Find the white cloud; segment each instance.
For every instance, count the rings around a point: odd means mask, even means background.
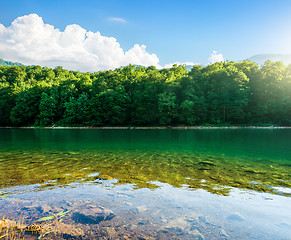
[[[20,62],[27,65],[38,65],[52,67],[60,65],[67,69],[85,71],[96,71],[100,70],[111,69],[130,64],[134,64],[146,66],[154,65],[152,66],[160,67],[158,58],[156,54],[151,54],[146,51],[146,46],[135,44],[132,48],[127,51],[123,50],[115,38],[111,37],[102,36],[100,32],[95,32],[88,31],[75,24],[67,26],[63,32],[53,26],[43,22],[43,19],[36,14],[31,14],[16,18],[8,28],[0,24],[0,57],[7,60]]]
[[[209,58],[208,59],[209,64],[212,64],[216,62],[223,62],[224,60],[223,56],[222,54],[217,52],[218,51],[213,51],[213,52]]]
[[[109,21],[121,23],[126,23],[127,21],[123,18],[115,17],[112,17],[108,18]]]
[[[179,65],[183,65],[190,66],[199,65],[199,63],[189,62],[174,62],[176,63],[171,63],[164,65],[164,68],[170,68],[174,66],[172,65],[176,65],[175,64],[179,66]]]

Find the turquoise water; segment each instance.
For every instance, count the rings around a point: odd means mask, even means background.
[[[117,130],[73,129],[0,129],[0,196],[1,214],[9,219],[18,219],[21,215],[25,224],[35,223],[37,219],[55,214],[62,211],[70,211],[64,216],[61,227],[54,231],[60,239],[92,239],[96,238],[163,239],[291,239],[291,206],[291,129],[212,129],[178,130],[163,129],[157,130]],[[54,237],[48,233],[47,239]],[[37,238],[39,234],[28,237]],[[77,229],[72,232],[67,229]]]
[[[65,150],[72,151],[95,150],[103,149],[108,150],[133,150],[150,151],[154,150],[167,151],[179,151],[195,152],[219,155],[254,157],[284,160],[290,161],[291,151],[291,129],[223,129],[179,130],[93,130],[86,129],[66,130],[57,129],[55,130],[46,129],[0,129],[0,137],[1,151],[20,150]]]

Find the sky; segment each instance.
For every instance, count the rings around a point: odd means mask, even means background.
[[[53,67],[60,65],[68,69],[84,71],[95,71],[115,68],[132,63],[147,66],[168,67],[174,63],[199,64],[204,65],[218,61],[230,60],[240,61],[258,54],[291,54],[291,0],[246,0],[242,1],[232,0],[181,0],[177,1],[161,0],[134,1],[130,0],[48,0],[16,0],[12,1],[0,0],[0,58],[11,61],[18,61],[24,64],[29,64]]]

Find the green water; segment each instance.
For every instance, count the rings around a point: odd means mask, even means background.
[[[53,180],[49,185],[67,184],[76,181],[92,181],[93,178],[118,179],[118,184],[125,183],[134,183],[138,187],[156,187],[149,181],[157,181],[179,187],[186,184],[191,188],[203,188],[216,193],[227,194],[227,187],[233,187],[253,189],[260,191],[274,192],[273,186],[291,187],[291,130],[232,130],[228,129],[210,130],[63,130],[1,129],[0,134],[1,153],[0,160],[0,169],[2,173],[0,179],[0,186],[5,187],[13,185],[44,183]],[[93,174],[99,173],[98,177]]]
[[[237,190],[253,195],[268,194],[263,198],[272,199],[277,196],[278,201],[287,201],[290,205],[285,208],[291,210],[290,195],[291,191],[291,129],[244,129],[156,130],[100,130],[39,129],[0,129],[0,201],[6,201],[3,206],[7,204],[5,213],[16,217],[19,212],[24,212],[21,208],[12,210],[8,199],[18,197],[35,202],[36,194],[40,205],[46,204],[66,210],[66,207],[61,207],[63,200],[67,198],[90,201],[86,198],[92,195],[90,202],[98,201],[111,208],[121,212],[120,217],[130,213],[124,210],[140,209],[139,202],[146,201],[145,205],[155,197],[157,203],[148,207],[152,212],[147,216],[137,215],[138,219],[152,218],[155,211],[163,209],[164,205],[169,207],[164,210],[164,220],[152,220],[159,228],[148,230],[151,234],[161,227],[163,222],[170,221],[178,214],[175,210],[168,211],[172,203],[183,205],[186,198],[201,204],[200,211],[205,210],[197,219],[205,219],[205,215],[212,218],[215,223],[214,211],[218,211],[215,206],[221,202],[219,196],[223,197],[225,209],[240,202],[244,198],[239,195],[234,196]],[[229,224],[229,231],[234,231],[239,235],[221,234],[216,236],[209,233],[222,230],[222,223],[218,221],[219,227],[212,227],[204,236],[226,239],[231,238],[260,239],[261,235],[252,235],[250,230],[238,231],[239,227],[232,229],[235,224]],[[183,207],[184,222],[190,222],[188,214],[196,210],[196,205]],[[249,200],[240,207],[246,213],[261,200]],[[183,231],[182,239],[194,239],[191,227],[187,225]],[[260,205],[264,214],[269,211],[273,215],[277,208],[275,204],[271,211],[264,200]],[[47,202],[50,197],[57,193],[61,189],[66,189],[66,194],[60,192],[55,202]],[[282,222],[282,215],[278,220],[278,226],[291,226],[291,222]],[[125,195],[137,200],[124,204],[123,199]],[[216,214],[230,219],[225,210]],[[166,238],[172,238],[176,233],[167,233]],[[200,232],[206,229],[205,220],[203,226],[199,228]],[[264,227],[260,225],[262,234],[265,230],[266,222]],[[163,191],[168,192],[161,200]],[[252,234],[260,232],[257,228]],[[252,219],[244,222],[250,224]],[[207,202],[207,208],[202,204]],[[267,240],[269,235],[263,235]],[[108,202],[115,202],[112,206]],[[212,209],[210,214],[207,209]],[[200,190],[207,192],[202,194]],[[140,224],[144,227],[148,224]],[[285,232],[279,229],[278,232]]]

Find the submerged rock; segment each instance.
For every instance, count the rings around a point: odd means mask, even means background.
[[[82,239],[83,234],[84,236],[84,232],[82,229],[74,227],[76,226],[70,224],[66,224],[58,221],[53,225],[51,225],[43,226],[46,232],[52,231],[53,235],[54,234],[60,235],[66,238],[63,239]],[[56,239],[58,239],[57,237]]]
[[[98,224],[103,221],[107,221],[113,219],[115,216],[115,214],[109,210],[106,209],[102,207],[95,206],[91,205],[93,206],[87,206],[86,208],[82,209],[79,211],[75,211],[72,215],[72,221],[73,219],[76,223],[87,224]]]
[[[113,180],[114,178],[108,175],[104,174],[100,175],[98,177],[99,180]]]
[[[29,206],[24,206],[21,210],[30,212],[33,211],[37,210],[39,213],[44,214],[42,213],[52,212],[52,208],[51,207],[47,205],[34,204]]]
[[[139,213],[147,211],[149,209],[144,205],[143,205],[136,207],[136,208]]]
[[[256,170],[251,169],[247,169],[245,170],[244,171],[244,172],[252,174],[262,174],[264,173]]]
[[[220,229],[220,235],[223,237],[228,238],[229,236],[224,229]]]
[[[200,165],[205,166],[215,166],[217,165],[212,162],[208,161],[201,161],[197,163]]]
[[[30,225],[23,229],[26,231],[36,233],[40,233],[44,232],[44,230],[43,226],[33,223],[35,224]]]
[[[197,230],[193,230],[195,231],[190,231],[189,234],[191,237],[191,239],[200,240],[204,240],[204,236]]]
[[[241,222],[245,220],[243,216],[239,213],[234,213],[230,215],[227,217],[228,220],[237,221]]]
[[[102,230],[104,230],[105,234],[107,237],[107,238],[111,240],[111,239],[114,240],[112,239],[117,239],[118,235],[114,228],[110,227],[106,227]]]

